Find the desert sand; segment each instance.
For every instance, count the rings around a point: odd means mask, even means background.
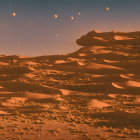
[[[91,31],[76,41],[78,45],[83,46],[75,52],[65,55],[59,55],[31,57],[24,57],[15,55],[11,56],[5,55],[0,55],[0,140],[34,140],[38,139],[45,140],[114,140],[119,140],[123,139],[130,140],[140,140],[140,58],[140,32],[132,32],[128,33],[118,32],[101,32]]]

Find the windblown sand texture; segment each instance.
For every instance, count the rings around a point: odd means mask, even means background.
[[[140,138],[140,32],[132,32],[128,33],[118,32],[100,32],[92,31],[75,41],[83,47],[75,52],[65,55],[58,55],[34,57],[10,56],[4,55],[0,56],[0,140],[9,140],[13,139],[22,140],[34,140],[39,139],[46,140],[83,140],[100,140],[104,139],[111,140],[119,140],[123,139],[130,140],[134,139],[139,140]]]

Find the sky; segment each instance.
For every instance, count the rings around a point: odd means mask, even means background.
[[[81,48],[76,43],[76,39],[80,38],[83,35],[93,30],[97,30],[102,32],[115,30],[116,31],[122,31],[126,32],[133,31],[140,31],[140,0],[0,0],[0,55],[14,55],[33,56],[50,55],[61,54],[65,54],[73,52]],[[57,18],[53,18],[55,14],[57,14]],[[71,16],[73,16],[73,20],[69,20]],[[12,16],[15,11],[16,16]],[[108,12],[105,8],[109,7]],[[77,13],[80,12],[80,15]]]

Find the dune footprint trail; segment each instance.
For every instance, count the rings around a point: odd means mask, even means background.
[[[134,138],[135,139],[140,138],[140,76],[140,32],[132,32],[128,33],[118,32],[101,32],[91,31],[76,41],[78,45],[84,46],[75,52],[65,55],[40,56],[36,57],[24,57],[15,55],[11,56],[2,55],[0,58],[0,125],[5,127],[0,127],[4,133],[0,133],[0,139],[5,139],[9,138],[22,139],[29,138],[30,140],[38,138],[59,139],[102,139],[106,137],[108,139],[124,139],[122,138],[130,139]]]

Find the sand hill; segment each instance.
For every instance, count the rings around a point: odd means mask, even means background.
[[[105,138],[110,140],[115,139],[140,139],[140,133],[140,71],[140,32],[131,32],[127,33],[119,32],[101,32],[91,31],[76,41],[82,47],[75,52],[65,55],[40,56],[38,57],[23,57],[15,55],[11,56],[0,55],[0,130],[1,128],[0,139],[25,139],[34,140],[38,138],[45,140],[58,139],[96,139],[96,140]]]

